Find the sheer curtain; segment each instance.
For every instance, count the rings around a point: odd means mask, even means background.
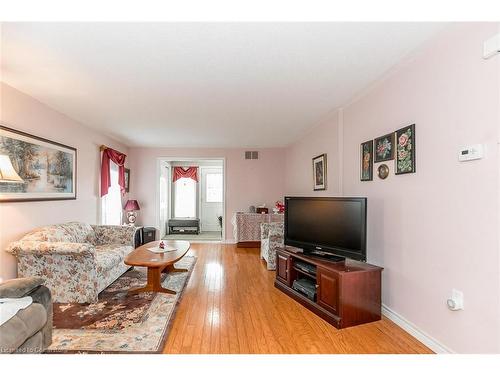
[[[174,216],[177,218],[196,218],[196,212],[197,182],[190,178],[180,178],[174,182]]]
[[[111,185],[108,190],[108,192],[105,196],[101,198],[101,223],[105,225],[120,225],[122,222],[122,206],[120,185],[118,183],[118,173],[119,167],[114,162],[110,162],[110,173]]]

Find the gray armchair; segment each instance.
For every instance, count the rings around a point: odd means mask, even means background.
[[[43,285],[43,279],[38,277],[32,277],[28,278],[21,278],[9,280],[0,285],[0,298],[21,298],[27,296],[31,296],[34,302],[27,307],[18,311],[15,315],[0,326],[0,353],[24,353],[29,354],[40,353],[47,349],[52,341],[52,321],[53,315],[51,294],[49,289]]]

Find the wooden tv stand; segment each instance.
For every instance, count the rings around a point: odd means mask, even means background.
[[[376,321],[381,319],[381,273],[383,268],[365,263],[347,259],[339,262],[333,262],[291,251],[284,248],[277,250],[276,274],[275,287],[287,294],[305,307],[331,324],[338,328],[343,328]],[[309,278],[315,281],[316,289],[316,300],[312,301],[299,291],[292,289],[293,281],[299,278]],[[295,266],[295,262],[302,262],[316,267],[316,273],[307,273]]]

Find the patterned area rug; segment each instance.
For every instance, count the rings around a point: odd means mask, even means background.
[[[100,293],[98,302],[91,304],[82,304],[72,303],[68,304],[54,303],[54,318],[53,341],[47,352],[58,353],[158,353],[162,351],[177,304],[188,281],[197,257],[186,256],[174,265],[178,268],[187,268],[188,272],[169,274],[162,274],[162,285],[177,292],[176,295],[148,292],[128,295],[127,291],[133,288],[144,286],[147,279],[147,268],[137,267],[128,271]]]

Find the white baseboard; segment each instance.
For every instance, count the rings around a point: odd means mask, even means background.
[[[402,316],[396,312],[392,310],[384,304],[382,304],[382,314],[404,330],[429,348],[436,353],[441,354],[450,354],[455,352],[444,345],[423,331],[415,325]]]
[[[224,240],[188,240],[189,242],[194,243],[213,243],[230,244],[236,244],[237,242],[236,240],[232,239],[228,239]]]
[[[192,244],[205,243],[209,244],[220,243],[224,243],[223,241],[219,240],[186,240],[188,241]]]

